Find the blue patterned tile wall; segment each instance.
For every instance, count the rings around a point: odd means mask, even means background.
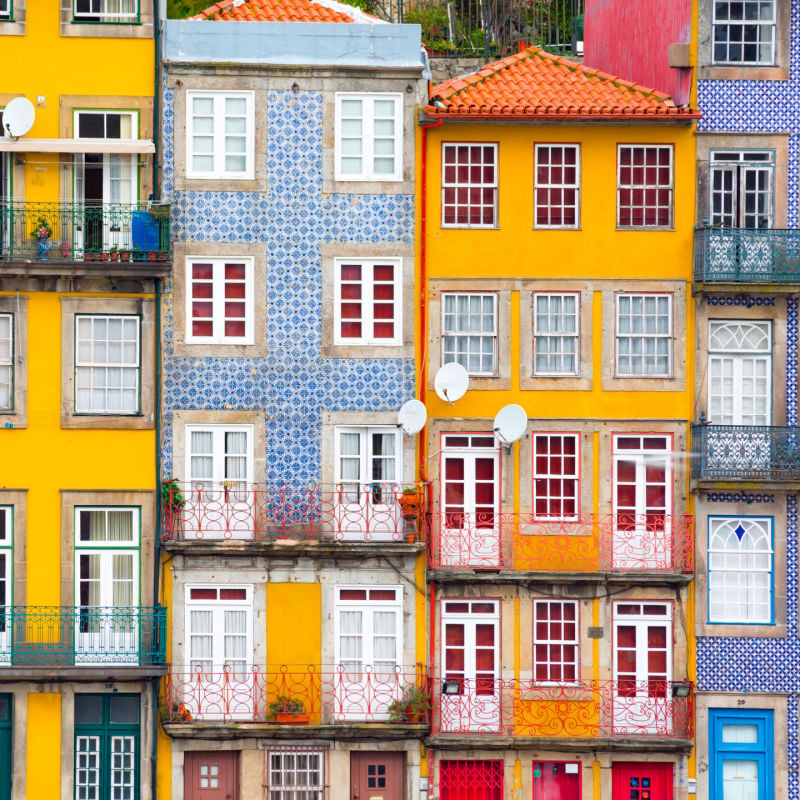
[[[320,479],[320,431],[322,411],[392,411],[413,395],[415,376],[413,359],[321,359],[322,283],[320,245],[326,242],[414,242],[414,197],[407,195],[331,195],[322,193],[322,97],[320,93],[269,91],[266,111],[268,188],[261,192],[174,192],[174,112],[172,92],[163,85],[163,191],[172,195],[174,241],[263,243],[267,259],[267,358],[188,358],[174,355],[174,338],[183,334],[174,330],[171,285],[164,287],[164,410],[163,467],[165,475],[172,475],[172,412],[176,409],[265,410],[267,479],[271,482],[303,483]]]

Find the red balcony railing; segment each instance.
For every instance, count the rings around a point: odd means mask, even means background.
[[[319,725],[373,722],[416,723],[429,721],[428,680],[422,667],[338,666],[283,666],[274,668],[251,666],[199,667],[189,670],[171,669],[163,680],[161,697],[162,717],[167,722],[269,722]]]
[[[423,537],[423,492],[420,486],[386,483],[290,486],[284,485],[256,485],[235,481],[182,484],[172,481],[164,484],[164,539],[169,540],[318,540],[392,542],[421,541]]]
[[[431,545],[429,551],[430,564],[433,568],[586,572],[617,571],[694,572],[694,521],[692,515],[581,514],[570,520],[544,520],[525,513],[468,514],[438,513],[428,514]]]
[[[653,736],[691,740],[694,732],[694,701],[692,684],[685,682],[648,681],[639,683],[628,680],[589,681],[571,685],[538,685],[529,680],[448,680],[435,679],[433,683],[434,701],[431,730],[436,733],[503,735],[550,738],[579,738]]]

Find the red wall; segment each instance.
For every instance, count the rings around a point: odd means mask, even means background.
[[[667,93],[680,105],[688,103],[692,70],[671,68],[668,62],[668,48],[671,43],[689,43],[691,35],[691,0],[585,0],[584,45],[584,64]]]

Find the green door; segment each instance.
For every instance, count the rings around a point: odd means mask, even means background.
[[[0,694],[0,800],[10,800],[12,784],[12,703],[10,694]]]

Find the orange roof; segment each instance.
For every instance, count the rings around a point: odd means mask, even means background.
[[[485,66],[475,73],[451,79],[434,87],[426,112],[430,116],[452,117],[549,118],[598,118],[613,119],[648,116],[688,119],[698,118],[700,113],[684,107],[677,107],[668,95],[630,82],[548,53],[537,47],[533,47]]]
[[[355,20],[349,13],[335,9],[338,3],[330,2],[325,4],[308,0],[247,0],[243,2],[235,0],[221,0],[191,18],[197,20],[283,22],[336,22],[351,23]],[[359,11],[353,8],[354,13]]]

